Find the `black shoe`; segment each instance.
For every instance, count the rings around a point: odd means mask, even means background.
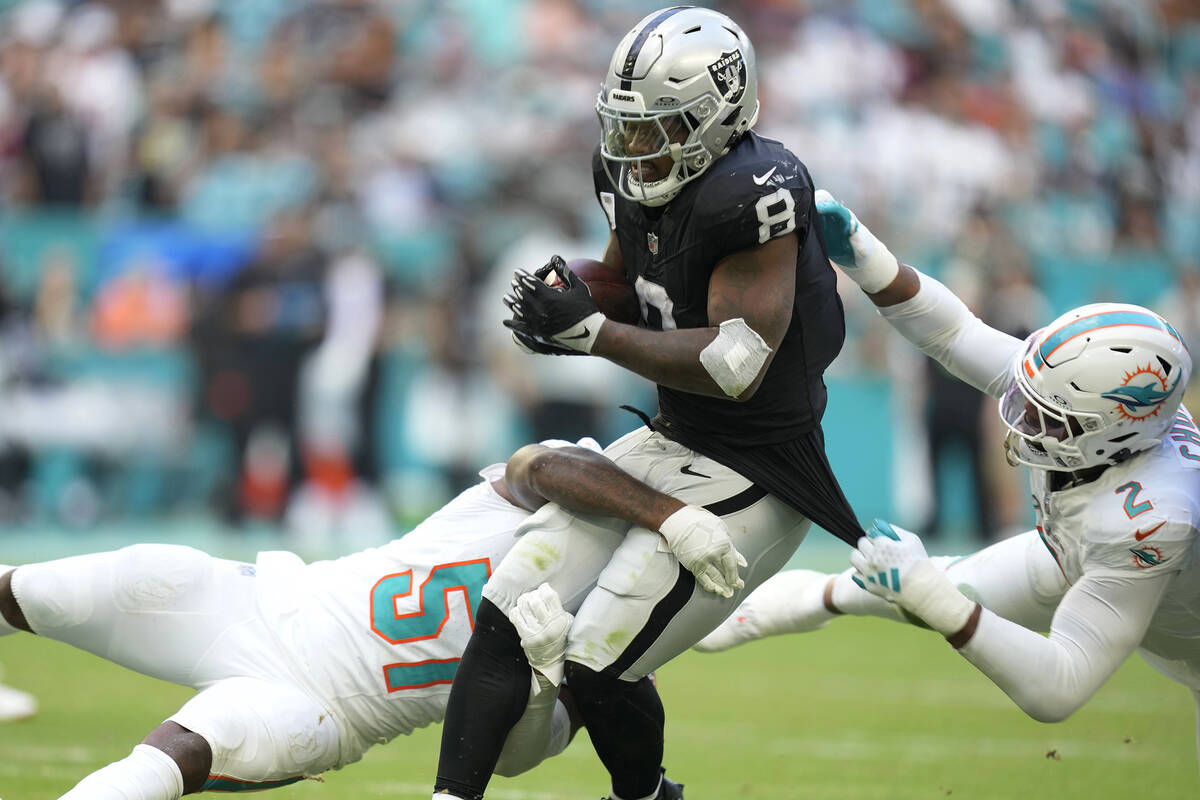
[[[683,784],[676,783],[670,780],[665,777],[665,769],[660,768],[661,781],[659,790],[654,800],[683,800]],[[611,797],[601,799],[604,800],[611,800]]]
[[[682,800],[684,784],[676,783],[666,778],[664,774],[661,780],[661,785],[656,800]]]

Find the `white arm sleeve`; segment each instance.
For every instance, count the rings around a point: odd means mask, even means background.
[[[958,651],[1002,689],[1026,714],[1044,723],[1065,720],[1090,698],[1138,646],[1174,573],[1144,577],[1093,577],[1085,574],[1067,593],[1055,614],[1048,639],[984,610],[973,638]]]
[[[1000,397],[1008,386],[1011,365],[1022,349],[1022,341],[987,325],[972,313],[967,306],[942,283],[918,271],[921,286],[916,295],[901,303],[879,309],[880,314],[900,333],[923,352],[943,365],[950,373],[993,397]]]

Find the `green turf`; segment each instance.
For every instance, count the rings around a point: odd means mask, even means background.
[[[1050,726],[1031,721],[933,634],[876,620],[852,620],[813,634],[775,639],[717,655],[687,654],[659,672],[659,686],[668,710],[666,763],[670,776],[686,783],[688,799],[733,798],[852,800],[1079,798],[1180,798],[1198,795],[1193,703],[1187,691],[1154,673],[1137,658],[1125,666],[1080,713],[1066,723]],[[37,693],[42,713],[32,721],[0,726],[0,799],[33,800],[57,797],[88,771],[127,754],[134,743],[189,695],[187,690],[136,676],[58,644],[20,635],[0,638],[0,656],[9,682]],[[325,785],[310,782],[270,792],[271,798],[428,798],[436,759],[437,727],[374,749],[364,761],[326,776]],[[488,796],[497,800],[599,799],[608,784],[586,740],[581,737],[560,757],[517,779],[496,779]]]

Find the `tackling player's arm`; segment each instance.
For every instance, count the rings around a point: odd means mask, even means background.
[[[1065,720],[1099,689],[1141,642],[1164,592],[1176,573],[1164,570],[1160,573],[1131,575],[1108,571],[1103,574],[1086,572],[1067,592],[1054,614],[1048,638],[1003,618],[965,596],[948,576],[934,565],[917,535],[878,519],[849,557],[856,571],[854,579],[862,588],[899,606],[948,639],[952,646],[1003,690],[1025,713],[1042,722]]]
[[[717,263],[709,281],[708,314],[711,327],[656,331],[609,321],[602,326],[591,352],[662,385],[701,395],[747,400],[755,394],[791,321],[798,243],[794,234],[770,240],[763,245],[730,254]],[[616,267],[622,264],[619,248],[613,236],[605,253],[605,262]]]
[[[579,447],[553,448],[538,444],[524,446],[508,460],[504,481],[493,484],[501,495],[516,505],[533,510],[551,501],[571,511],[622,519],[660,534],[683,567],[692,572],[701,588],[728,598],[745,585],[737,570],[747,564],[734,545],[727,528],[720,518],[703,508],[686,504],[656,490],[627,474],[604,455]]]
[[[943,284],[911,267],[900,263],[890,251],[853,213],[824,190],[817,190],[814,200],[829,258],[860,286],[892,326],[926,355],[936,360],[952,374],[989,395],[999,398],[1008,386],[1011,364],[1021,351],[1022,341],[985,324],[955,295]]]
[[[1086,703],[1138,646],[1172,577],[1172,572],[1149,576],[1084,576],[1071,587],[1057,609],[1047,638],[983,609],[974,632],[961,643],[950,636],[959,652],[998,686],[1028,715],[1044,723],[1064,720]]]
[[[569,510],[621,519],[656,531],[667,517],[684,507],[681,501],[653,489],[622,470],[603,454],[579,447],[550,447],[540,444],[530,444],[521,448],[508,460],[504,479],[493,484],[501,495],[514,504],[532,511],[551,501]]]

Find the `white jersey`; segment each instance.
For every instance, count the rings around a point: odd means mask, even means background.
[[[1179,573],[1165,591],[1140,646],[1166,659],[1192,661],[1200,667],[1200,583],[1200,465],[1199,431],[1187,410],[1181,409],[1169,436],[1157,448],[1143,452],[1118,465],[1108,468],[1094,481],[1053,492],[1048,488],[1050,474],[1043,470],[1031,469],[1031,484],[1038,531],[1069,582],[1075,583],[1084,575],[1140,578],[1167,572]]]
[[[1075,584],[1084,576],[1128,582],[1176,572],[1154,610],[1139,647],[1156,657],[1150,661],[1176,678],[1200,690],[1200,471],[1200,431],[1186,409],[1181,409],[1168,435],[1160,445],[1109,468],[1093,481],[1051,493],[1049,471],[1030,469],[1032,495],[1039,533],[1069,583]],[[986,326],[939,282],[920,274],[921,288],[916,297],[880,311],[898,331],[954,374],[995,398],[1003,396],[1013,382],[1013,364],[1020,356],[1023,342]],[[1162,661],[1178,662],[1172,668],[1167,670]]]
[[[306,564],[291,553],[263,553],[258,557],[256,594],[261,614],[285,653],[293,660],[297,679],[341,716],[341,724],[367,746],[442,720],[452,679],[470,634],[485,582],[515,542],[517,528],[529,513],[506,502],[489,484],[503,475],[503,464],[481,471],[485,481],[465,491],[408,534],[384,546],[337,559]]]

